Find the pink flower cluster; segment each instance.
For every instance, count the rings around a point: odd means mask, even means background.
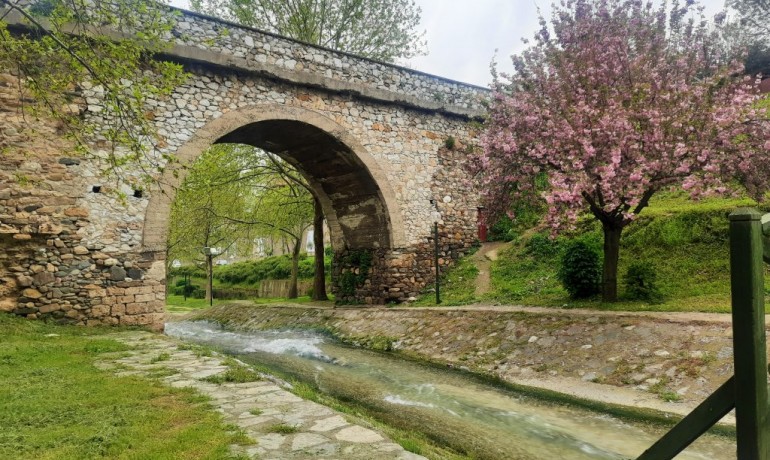
[[[513,56],[515,73],[496,78],[488,125],[483,140],[484,151],[477,160],[487,206],[494,215],[506,212],[514,200],[542,197],[548,205],[548,221],[555,231],[574,222],[581,213],[589,211],[602,221],[622,228],[638,214],[657,190],[681,186],[696,197],[709,190],[724,191],[742,186],[755,199],[761,199],[770,186],[770,127],[767,110],[759,108],[756,76],[741,76],[741,69],[720,52],[715,25],[692,13],[692,4],[655,7],[640,0],[565,0],[555,8],[550,26],[544,19],[532,46],[520,56]],[[535,185],[545,177],[548,185],[544,190]]]

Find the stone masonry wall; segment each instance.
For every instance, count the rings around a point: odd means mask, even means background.
[[[476,134],[467,121],[481,115],[482,100],[489,95],[484,89],[306,44],[184,11],[173,18],[177,25],[168,37],[174,46],[164,57],[185,64],[191,78],[169,98],[148,101],[147,116],[154,121],[158,134],[154,155],[160,167],[164,153],[175,157],[178,151],[189,152],[184,162],[193,161],[208,145],[190,155],[191,145],[200,146],[198,135],[224,116],[248,112],[281,110],[307,113],[337,127],[330,135],[354,141],[356,154],[365,155],[378,171],[378,186],[386,197],[393,239],[389,248],[377,248],[370,276],[352,295],[356,301],[369,303],[408,299],[433,279],[431,226],[436,209],[430,202],[436,199],[440,218],[441,261],[444,266],[465,252],[475,240],[476,195],[462,165]],[[0,81],[0,144],[0,243],[5,251],[0,256],[0,309],[31,317],[48,317],[84,324],[140,324],[162,327],[165,280],[164,223],[147,227],[147,216],[168,210],[147,208],[157,190],[134,195],[132,188],[105,179],[97,162],[75,157],[72,146],[58,133],[56,123],[44,120],[24,120],[20,112],[16,79],[5,74]],[[105,117],[101,88],[84,81],[74,92],[81,97],[69,110],[78,110],[87,121],[99,125]],[[96,142],[91,150],[94,157],[105,156],[107,147]],[[448,137],[456,139],[459,148],[441,150]],[[140,172],[126,168],[122,175],[136,178]],[[118,191],[128,197],[123,201],[108,191]],[[147,245],[149,233],[155,238]]]
[[[345,292],[339,281],[348,273],[360,274],[360,265],[349,262],[352,251],[337,252],[333,269],[335,284],[334,288],[337,299],[350,303],[381,304],[389,302],[401,302],[413,299],[426,287],[430,286],[435,280],[434,254],[435,250],[432,233],[433,219],[423,221],[423,230],[427,235],[423,241],[413,247],[372,251],[372,264],[368,278],[356,286],[353,293]],[[432,196],[436,197],[435,206],[440,215],[438,256],[439,268],[442,272],[447,269],[459,258],[467,254],[477,240],[476,214],[477,198],[463,183],[470,180],[466,167],[466,159],[473,146],[456,142],[452,149],[441,147],[438,152],[438,165],[432,178]]]
[[[136,252],[140,243],[134,236],[141,226],[141,220],[116,221],[108,219],[108,209],[117,209],[128,214],[137,213],[138,209],[133,202],[121,204],[103,194],[92,192],[94,181],[85,174],[87,161],[73,157],[73,145],[63,138],[55,122],[22,115],[18,80],[10,75],[0,73],[0,148],[3,152],[0,164],[0,302],[0,310],[29,317],[92,325],[105,324],[142,325],[158,326],[162,323],[165,286],[160,280],[145,276],[153,267],[155,255]]]
[[[482,88],[363,58],[304,43],[190,12],[184,11],[182,15],[174,16],[175,26],[168,38],[175,44],[174,54],[211,59],[206,55],[191,53],[188,48],[216,54],[219,61],[229,66],[234,66],[281,75],[283,71],[293,73],[293,79],[300,79],[302,74],[308,75],[308,80],[323,84],[319,76],[336,82],[337,90],[352,89],[358,85],[374,90],[383,97],[386,91],[395,94],[394,98],[404,103],[413,98],[430,104],[435,108],[466,109],[468,114],[483,110],[481,102],[486,91]]]
[[[441,149],[449,135],[470,143],[476,135],[464,119],[424,113],[387,104],[368,103],[322,91],[193,67],[194,75],[171,99],[151,101],[151,110],[166,150],[174,152],[209,120],[227,112],[261,104],[280,104],[313,110],[346,127],[361,142],[382,167],[393,189],[405,230],[405,242],[388,251],[381,250],[372,272],[373,278],[356,293],[355,302],[376,303],[407,300],[433,280],[431,227],[434,209],[429,200],[436,200],[441,214],[441,264],[446,265],[465,252],[475,239],[475,194],[456,192],[467,189],[468,178],[461,161],[468,154],[463,148]],[[33,142],[55,143],[55,137],[32,132],[11,106],[5,114],[4,143],[20,145],[20,158],[33,152],[38,161],[11,163],[6,161],[2,196],[6,196],[3,233],[17,233],[24,239],[26,222],[51,222],[62,227],[63,235],[44,242],[50,253],[27,266],[8,265],[14,276],[3,274],[3,278],[20,278],[31,296],[22,296],[13,309],[8,302],[4,308],[25,315],[63,317],[82,323],[152,324],[160,321],[164,289],[163,252],[142,253],[142,230],[149,196],[134,198],[127,188],[128,202],[120,203],[112,195],[91,192],[93,185],[109,188],[99,176],[98,164],[63,156],[73,148],[65,143],[38,148]],[[97,122],[100,113],[99,88],[86,85],[81,89],[85,103],[84,115]],[[44,192],[36,185],[13,180],[16,167],[21,175],[28,170],[46,183],[52,177],[59,181]],[[62,265],[53,265],[54,282],[29,283],[28,278],[50,261]],[[40,287],[48,289],[50,284],[64,287],[65,301],[55,301],[60,291],[31,292]],[[10,100],[15,90],[8,82],[5,101]],[[47,227],[39,226],[28,235],[40,235]],[[51,211],[45,204],[54,203],[64,203]],[[18,132],[24,139],[8,137],[8,133]],[[41,201],[41,193],[57,197]],[[453,197],[451,202],[443,202],[445,196]],[[42,204],[43,209],[31,209]]]

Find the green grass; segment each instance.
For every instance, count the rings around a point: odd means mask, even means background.
[[[259,298],[251,299],[252,302],[258,305],[262,305],[278,303],[299,303],[301,304],[313,302],[309,296],[300,296],[294,299],[282,298]],[[333,296],[329,295],[330,298],[333,302]]]
[[[231,458],[228,447],[238,436],[222,423],[221,416],[211,409],[205,397],[190,389],[173,389],[160,386],[153,380],[136,377],[118,377],[94,367],[94,361],[104,353],[113,353],[127,350],[126,346],[109,338],[111,331],[103,329],[57,326],[23,320],[0,313],[0,410],[0,458],[75,460],[90,458],[135,459],[216,459]]]
[[[185,301],[183,296],[169,295],[166,299],[166,311],[172,313],[188,313],[203,310],[209,307],[209,302],[204,299],[196,299],[188,297]],[[295,304],[306,304],[315,302],[308,296],[301,296],[295,299],[279,298],[255,298],[247,301],[241,300],[222,300],[214,299],[214,306],[236,302],[247,302],[259,305],[282,304],[290,303]],[[334,303],[334,296],[329,293],[329,301],[323,303]]]
[[[625,229],[622,236],[618,275],[619,302],[605,303],[597,299],[571,300],[555,276],[559,261],[559,249],[565,236],[558,239],[549,247],[537,233],[521,239],[506,251],[502,252],[491,268],[492,290],[483,300],[507,304],[588,308],[622,311],[677,311],[730,312],[730,293],[727,215],[737,207],[757,205],[752,201],[744,198],[723,199],[711,198],[696,202],[690,200],[680,193],[662,194]],[[654,265],[663,301],[654,304],[626,299],[623,277],[629,265],[636,261],[645,261]],[[579,224],[580,231],[568,237],[582,237],[601,252],[602,234],[599,225],[592,219],[586,219]],[[765,289],[770,293],[770,282]]]
[[[169,295],[166,299],[166,311],[174,313],[186,313],[203,309],[209,308],[209,301],[202,299],[197,299],[189,297],[185,300],[183,296]],[[217,305],[221,302],[214,298],[214,305]]]
[[[169,360],[171,356],[168,352],[164,352],[150,359],[150,364],[152,364],[160,362]]]
[[[291,434],[297,433],[299,430],[298,426],[283,424],[277,424],[267,427],[265,431],[268,433]]]
[[[223,363],[228,366],[228,369],[223,373],[203,378],[202,380],[212,383],[218,384],[229,383],[244,383],[258,381],[262,380],[262,376],[257,371],[250,367],[239,362],[232,358],[226,358]]]
[[[440,291],[441,305],[450,306],[470,304],[476,301],[475,292],[476,281],[479,271],[469,257],[465,257],[454,266],[442,275],[440,283]],[[428,292],[420,296],[418,300],[412,304],[418,306],[428,306],[435,305],[435,290],[429,289],[433,292]]]

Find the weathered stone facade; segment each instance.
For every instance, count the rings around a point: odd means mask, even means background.
[[[102,192],[111,184],[101,176],[99,164],[83,159],[66,160],[70,147],[55,134],[55,124],[33,133],[10,104],[4,107],[1,143],[16,146],[16,156],[2,157],[0,233],[7,254],[0,264],[3,309],[30,316],[53,316],[89,323],[160,325],[163,300],[165,244],[174,189],[186,172],[185,167],[216,142],[241,142],[276,152],[303,171],[323,205],[337,257],[337,293],[343,300],[368,303],[406,300],[432,280],[432,221],[439,219],[442,264],[448,265],[475,241],[476,201],[464,164],[476,134],[469,121],[480,114],[480,101],[487,92],[475,87],[309,45],[185,12],[170,37],[176,44],[166,57],[183,63],[192,76],[168,100],[151,100],[147,109],[158,130],[160,153],[174,155],[180,163],[167,168],[160,182],[163,189],[149,190],[135,198],[131,189],[122,190],[128,197],[124,202]],[[374,256],[365,277],[343,293],[338,283],[344,273],[359,270],[341,263],[351,251],[367,251]],[[80,89],[83,116],[98,125],[103,112],[100,87],[84,83]],[[36,177],[32,183],[16,176],[27,171]],[[10,86],[3,89],[4,100],[10,101],[14,94]],[[454,149],[444,147],[448,137],[455,139]]]
[[[49,318],[90,325],[111,324],[159,326],[163,319],[165,289],[160,261],[160,276],[153,276],[153,268],[158,269],[156,262],[139,251],[142,222],[139,208],[132,200],[119,206],[125,213],[136,217],[123,220],[109,220],[109,209],[114,208],[113,199],[103,194],[93,193],[83,160],[73,157],[73,145],[63,138],[55,121],[25,119],[21,112],[18,79],[8,75],[0,75],[0,147],[3,151],[0,163],[0,310],[36,318]]]

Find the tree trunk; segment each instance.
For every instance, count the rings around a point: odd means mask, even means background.
[[[619,245],[623,226],[616,223],[611,223],[603,222],[604,244],[603,278],[602,293],[602,300],[606,302],[613,302],[617,300],[617,278],[619,254]]]
[[[210,256],[206,256],[206,275],[205,285],[206,287],[205,300],[208,304],[212,303],[213,288],[212,284],[213,268],[213,258]]]
[[[296,239],[292,253],[292,262],[290,279],[290,283],[288,293],[288,299],[296,299],[298,296],[297,277],[298,279],[298,265],[301,246],[302,239],[300,235],[300,238]]]
[[[313,231],[315,260],[314,263],[314,279],[312,300],[328,300],[325,283],[324,248],[324,242],[323,225],[324,217],[322,208],[318,199],[314,199],[314,212]]]

